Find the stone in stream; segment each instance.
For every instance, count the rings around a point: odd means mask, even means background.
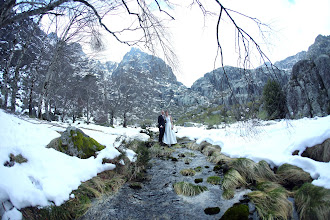
[[[205,209],[204,210],[205,214],[210,215],[214,215],[219,213],[220,212],[220,208],[218,207],[210,207]]]

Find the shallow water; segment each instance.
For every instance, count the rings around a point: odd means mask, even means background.
[[[207,177],[216,175],[221,176],[222,174],[213,172],[214,164],[208,162],[206,157],[199,152],[183,148],[179,148],[171,155],[179,160],[176,162],[170,160],[155,158],[151,160],[152,167],[146,171],[151,180],[143,182],[143,189],[134,189],[130,188],[127,182],[115,195],[98,201],[88,212],[83,219],[218,219],[223,215],[226,210],[243,198],[244,194],[250,192],[250,190],[245,190],[237,191],[234,198],[230,200],[221,199],[222,191],[219,185],[212,185],[206,182]],[[174,183],[182,181],[193,183],[196,178],[203,178],[203,182],[198,184],[208,186],[208,191],[202,193],[196,196],[190,197],[178,195],[174,192],[173,185]],[[204,169],[200,172],[197,172],[195,176],[181,176],[180,170],[188,168],[195,168],[200,166]],[[220,207],[220,212],[215,215],[208,215],[204,213],[204,209],[210,207]],[[195,157],[191,156],[181,157],[177,155],[184,153],[186,156],[188,152],[195,154]],[[185,164],[185,159],[191,159],[190,164]],[[204,167],[209,165],[209,169]]]

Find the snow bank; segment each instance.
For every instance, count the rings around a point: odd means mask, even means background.
[[[236,123],[223,129],[217,129],[207,130],[202,128],[188,127],[190,128],[178,127],[177,137],[187,137],[200,143],[206,141],[212,144],[220,146],[223,153],[231,157],[244,157],[249,158],[257,162],[261,160],[265,160],[272,166],[279,166],[285,163],[295,165],[310,173],[315,180],[311,183],[330,189],[330,163],[319,162],[311,159],[299,156],[307,148],[321,143],[330,137],[330,116],[310,119],[306,118],[298,120],[288,120],[261,122],[254,127],[247,123]],[[299,150],[299,155],[293,156],[292,154],[295,150]]]
[[[56,131],[64,131],[68,125],[61,123],[45,123],[47,122],[26,118],[20,118],[6,113],[0,109],[0,179],[0,203],[10,200],[14,207],[9,210],[6,209],[3,217],[7,218],[21,216],[18,210],[28,206],[46,206],[52,203],[59,205],[68,200],[72,191],[78,188],[81,183],[94,177],[100,172],[115,168],[114,164],[102,164],[102,159],[105,158],[113,159],[121,153],[114,147],[115,142],[118,136],[123,136],[127,138],[134,138],[142,140],[146,140],[150,137],[148,135],[139,133],[140,129],[109,128],[93,125],[83,125],[79,126],[84,132],[107,147],[98,153],[96,158],[81,159],[69,156],[55,150],[44,147],[52,140],[61,135]],[[16,155],[20,154],[29,161],[25,163],[20,164],[16,163],[11,167],[4,166],[5,162],[10,160],[9,157],[10,153]],[[130,152],[131,159],[133,160],[134,152]]]

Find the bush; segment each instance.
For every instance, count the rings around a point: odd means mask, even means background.
[[[277,81],[273,80],[269,80],[266,84],[263,89],[263,99],[264,109],[266,110],[269,119],[275,119],[284,118],[286,113],[286,99],[285,95],[282,90],[280,85]]]

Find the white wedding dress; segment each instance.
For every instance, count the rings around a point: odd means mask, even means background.
[[[172,145],[177,143],[176,137],[174,131],[172,130],[172,126],[170,116],[168,116],[165,118],[166,122],[165,127],[165,131],[163,139],[163,143],[167,144],[168,145]]]

